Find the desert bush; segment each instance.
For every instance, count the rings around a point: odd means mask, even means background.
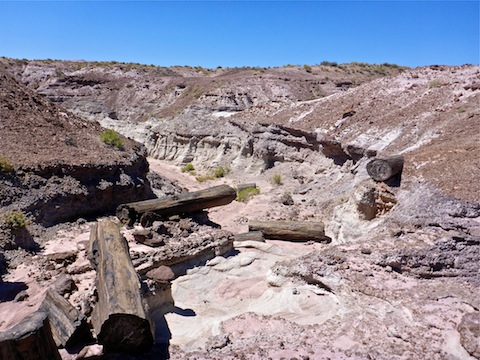
[[[322,60],[321,65],[325,66],[329,66],[336,67],[338,66],[338,63],[337,62],[323,61]]]
[[[225,176],[231,171],[228,167],[220,166],[217,169],[209,171],[206,175],[197,176],[196,179],[199,182],[203,182],[209,180],[211,180],[224,177]]]
[[[220,178],[226,176],[230,171],[230,169],[228,167],[220,166],[214,171],[213,177],[214,175],[214,178]]]
[[[312,73],[312,69],[309,65],[305,65],[303,66],[305,71],[309,73]]]
[[[101,133],[101,139],[104,143],[120,150],[123,150],[124,147],[123,142],[115,131],[111,129],[108,129]]]
[[[28,220],[26,216],[20,211],[19,211],[14,210],[9,212],[2,215],[1,218],[1,227],[13,230],[24,228],[32,223]]]
[[[280,174],[276,174],[271,178],[271,182],[275,185],[281,185],[283,184],[282,177]]]
[[[185,173],[186,172],[190,173],[194,172],[195,169],[194,168],[193,164],[189,163],[187,164],[183,167],[181,168],[181,172]]]
[[[9,159],[6,157],[0,157],[0,173],[7,173],[13,171],[13,166]]]
[[[436,80],[433,80],[429,82],[428,82],[427,86],[429,89],[432,88],[436,88],[442,85],[442,84],[440,80],[434,79]]]
[[[254,196],[259,194],[260,192],[260,190],[256,187],[249,187],[238,191],[237,196],[237,201],[246,203]]]

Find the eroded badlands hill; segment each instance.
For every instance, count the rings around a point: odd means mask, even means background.
[[[478,176],[479,68],[473,66],[408,69],[401,73],[397,67],[371,67],[360,63],[350,67],[325,66],[272,69],[233,69],[154,68],[123,64],[89,64],[74,62],[28,62],[2,60],[18,80],[90,121],[95,120],[145,144],[150,156],[151,168],[193,190],[225,182],[231,185],[254,182],[261,192],[246,202],[234,201],[226,206],[209,210],[209,219],[176,216],[147,229],[121,230],[127,237],[133,262],[141,276],[157,327],[157,343],[166,345],[167,353],[147,353],[143,358],[202,359],[272,358],[335,359],[472,359],[480,357],[478,344],[480,216],[478,200]],[[95,305],[93,272],[86,259],[85,243],[88,238],[88,225],[75,224],[58,231],[45,246],[45,256],[36,263],[18,266],[5,276],[10,281],[25,281],[22,272],[39,273],[36,280],[29,279],[31,288],[46,286],[67,273],[76,286],[64,295],[87,315]],[[250,220],[286,220],[323,222],[331,244],[295,243],[268,240],[264,243],[235,241],[231,253],[211,249],[206,257],[171,266],[174,279],[157,287],[140,269],[151,269],[159,258],[181,256],[196,240],[214,247],[216,238],[231,246],[232,233],[247,232]],[[394,183],[375,182],[367,175],[366,164],[376,155],[404,154],[406,163],[401,179]],[[192,162],[197,177],[223,164],[232,170],[225,178],[197,182],[192,174],[182,173],[179,166]],[[153,232],[158,248],[136,242],[133,231],[145,237]],[[82,350],[82,356],[93,357],[103,350],[96,346]],[[366,83],[382,69],[392,75]],[[73,263],[58,251],[58,243],[72,255]],[[52,265],[51,256],[64,261]],[[77,356],[63,352],[65,360]]]
[[[121,150],[108,145],[101,140],[102,128],[96,123],[86,121],[64,110],[58,108],[48,100],[19,83],[6,71],[0,69],[0,155],[3,166],[0,175],[0,205],[3,211],[20,210],[36,222],[49,226],[57,223],[114,209],[116,204],[126,200],[141,199],[152,195],[146,176],[148,169],[143,146],[123,137],[123,146]]]

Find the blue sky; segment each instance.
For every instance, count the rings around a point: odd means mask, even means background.
[[[458,65],[469,63],[479,65],[480,49],[480,1],[234,1],[174,1],[130,2],[124,1],[10,2],[0,1],[0,56],[33,59],[55,59],[134,62],[164,66],[183,65],[210,67],[260,66],[264,67],[291,64],[316,64],[326,60],[340,63],[354,61],[374,63],[390,62],[411,67],[435,64]]]

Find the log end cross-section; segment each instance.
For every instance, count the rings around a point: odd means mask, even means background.
[[[403,156],[391,156],[393,157],[384,158],[382,159],[378,158],[371,161],[366,165],[367,172],[373,180],[381,182],[385,181],[402,172],[403,168],[404,160]]]

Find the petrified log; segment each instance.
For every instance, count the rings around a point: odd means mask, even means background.
[[[161,216],[167,216],[177,214],[195,212],[204,209],[219,206],[226,205],[233,201],[236,197],[236,190],[226,185],[222,185],[206,189],[167,197],[119,205],[116,211],[117,217],[123,222],[132,225],[140,219],[141,215],[148,212],[152,212]]]
[[[92,323],[99,343],[103,344],[106,351],[121,351],[133,353],[138,353],[146,351],[152,346],[154,337],[153,326],[147,313],[145,305],[141,296],[139,279],[130,258],[128,245],[125,239],[120,233],[118,226],[110,220],[104,220],[92,226],[90,235],[89,254],[89,259],[96,271],[96,285],[98,296],[98,302],[95,306],[92,315]]]
[[[0,360],[15,360],[19,359],[24,360],[62,360],[52,335],[51,328],[46,311],[38,310],[24,319],[12,328],[0,334]]]
[[[377,181],[385,181],[400,173],[403,168],[404,160],[403,156],[394,156],[392,157],[375,159],[369,162],[366,167],[367,171],[371,178]]]
[[[331,239],[325,235],[324,228],[324,224],[320,222],[309,222],[287,221],[265,221],[251,220],[249,223],[249,231],[261,231],[266,239],[271,239],[297,241],[312,241],[329,243]]]
[[[63,347],[68,348],[80,341],[86,341],[91,340],[91,336],[88,325],[87,325],[85,316],[80,314],[77,309],[72,306],[69,301],[59,294],[51,289],[49,289],[42,304],[41,309],[48,314],[48,318],[50,323],[53,337],[57,347]]]
[[[250,241],[265,242],[265,240],[262,232],[260,231],[250,231],[250,232],[239,234],[234,235],[234,241]]]

